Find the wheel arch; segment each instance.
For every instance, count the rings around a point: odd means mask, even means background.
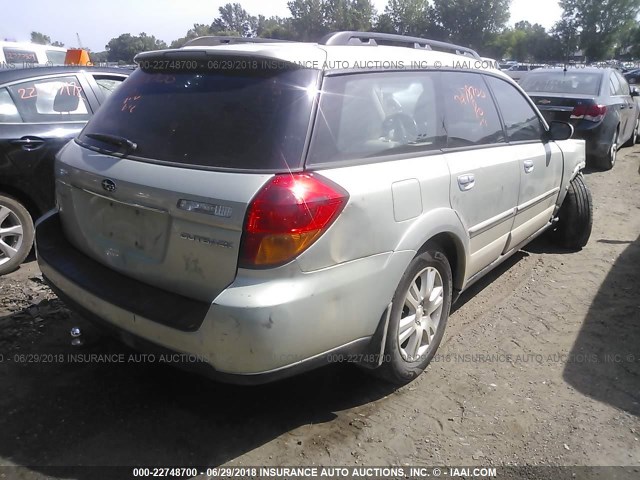
[[[396,250],[413,250],[420,254],[431,245],[436,245],[441,248],[450,262],[453,278],[453,286],[455,290],[461,290],[464,285],[468,256],[469,242],[467,232],[455,211],[451,209],[441,208],[420,217],[407,231],[397,246]]]
[[[456,299],[456,292],[464,288],[469,245],[468,235],[465,236],[466,230],[454,209],[441,208],[432,211],[416,220],[406,232],[396,247],[396,252],[411,251],[418,255],[434,245],[446,255],[451,267],[452,275],[453,295],[452,300]],[[391,301],[382,313],[377,327],[365,351],[374,355],[384,355],[388,322],[392,305]],[[362,363],[365,368],[378,368],[380,363]],[[411,258],[406,258],[405,269],[410,265]]]
[[[11,197],[23,204],[31,216],[34,222],[42,213],[33,200],[30,196],[23,191],[18,188],[5,184],[0,183],[0,195],[6,195]]]
[[[451,232],[441,232],[426,241],[418,251],[418,254],[428,250],[433,245],[438,247],[446,256],[451,268],[453,286],[455,290],[461,290],[464,283],[466,268],[465,255],[466,255],[464,247],[461,241]]]

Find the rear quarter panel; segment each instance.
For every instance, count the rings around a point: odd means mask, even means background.
[[[440,233],[447,232],[456,237],[465,260],[468,241],[462,223],[450,205],[450,174],[445,155],[435,153],[419,157],[386,161],[364,165],[328,169],[317,172],[347,189],[350,196],[349,202],[340,216],[325,234],[308,250],[299,257],[298,262],[303,271],[311,271],[360,258],[387,252],[409,251],[416,252],[431,238]],[[389,301],[400,279],[399,277],[380,279],[392,286]],[[410,256],[400,271],[400,277],[410,260]]]

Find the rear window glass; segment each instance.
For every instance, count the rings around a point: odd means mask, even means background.
[[[528,92],[563,93],[594,95],[598,95],[602,77],[602,73],[592,73],[560,70],[556,72],[537,72],[533,71],[521,80],[520,84],[523,89]]]
[[[82,132],[80,139],[84,144],[114,153],[123,151],[115,145],[86,136],[91,134],[123,137],[138,145],[134,152],[130,152],[129,158],[215,168],[263,170],[283,170],[300,167],[319,75],[318,71],[302,69],[289,69],[226,71],[189,71],[149,72],[138,68],[106,101]]]
[[[3,50],[5,58],[6,63],[11,64],[25,64],[38,63],[36,52],[28,50],[8,47],[4,47]]]
[[[54,65],[65,65],[66,53],[65,51],[50,50],[46,50],[47,61]]]

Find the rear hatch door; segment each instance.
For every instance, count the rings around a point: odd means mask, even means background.
[[[319,72],[280,61],[276,68],[263,69],[252,63],[250,68],[221,69],[220,63],[188,63],[192,55],[172,69],[151,61],[133,73],[100,109],[76,141],[62,150],[57,162],[57,189],[63,227],[69,240],[90,257],[120,272],[149,284],[201,300],[211,301],[235,279],[245,212],[253,197],[273,174],[301,169],[303,151],[309,127],[314,96],[308,94],[308,87],[319,82]],[[235,61],[220,55],[217,61]]]

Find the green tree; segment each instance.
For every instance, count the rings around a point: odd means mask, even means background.
[[[258,18],[256,33],[259,37],[286,40],[295,40],[296,37],[291,18],[283,18],[275,16],[267,18],[261,15]]]
[[[509,10],[510,0],[434,0],[434,14],[439,25],[451,41],[464,45],[468,45],[477,49],[483,47],[494,35],[502,30],[509,18]]]
[[[291,14],[291,24],[296,39],[304,41],[317,41],[324,35],[332,31],[349,30],[369,31],[373,29],[376,12],[371,0],[292,0],[287,3]]]
[[[173,48],[179,48],[183,46],[187,41],[200,37],[204,36],[215,35],[210,25],[200,24],[194,24],[193,28],[189,29],[185,36],[171,42],[170,47]]]
[[[242,8],[241,4],[237,3],[228,3],[223,6],[219,7],[220,16],[214,20],[211,26],[211,30],[217,35],[225,35],[251,37],[256,35],[258,19],[250,14]]]
[[[561,56],[563,60],[567,60],[575,54],[579,46],[579,39],[580,35],[578,29],[576,20],[569,16],[563,16],[563,18],[555,24],[552,30],[553,36],[560,45],[561,51]]]
[[[58,47],[64,47],[63,43],[58,41],[52,42],[50,37],[40,32],[32,31],[30,35],[31,37],[31,42],[33,43],[45,45],[50,45]]]
[[[377,32],[386,33],[397,33],[395,24],[391,15],[385,12],[377,16],[377,18],[373,30]]]
[[[375,30],[383,32],[414,36],[429,36],[433,38],[438,38],[442,36],[437,25],[434,21],[435,13],[433,9],[429,4],[427,0],[389,0],[385,8],[384,14],[379,15]]]
[[[114,62],[121,62],[127,64],[132,64],[134,56],[139,53],[144,51],[157,50],[167,48],[166,43],[152,35],[150,36],[143,32],[136,36],[129,34],[123,34],[116,38],[111,39],[106,46],[108,54],[108,60]]]
[[[31,34],[31,42],[33,43],[45,45],[50,45],[51,43],[51,38],[47,35],[44,34],[40,32],[32,31]]]
[[[95,64],[106,63],[108,60],[108,53],[107,51],[103,51],[101,52],[90,52],[90,58],[91,62]]]
[[[373,22],[375,14],[375,9],[370,0],[325,0],[323,3],[323,9],[326,27],[331,31],[348,31],[352,30],[361,31],[370,31],[373,27]]]
[[[621,37],[630,27],[640,11],[640,0],[560,0],[559,4],[563,10],[563,18],[564,26],[579,32],[579,45],[589,61],[610,58]]]
[[[288,2],[288,7],[291,13],[292,21],[292,26],[295,33],[295,39],[303,41],[317,41],[324,35],[330,31],[326,24],[324,14],[324,0],[292,0]]]
[[[485,50],[486,54],[496,58],[502,58],[520,61],[521,62],[543,62],[559,60],[563,58],[561,44],[551,33],[546,31],[545,28],[538,24],[531,25],[528,21],[522,21],[517,23],[511,28],[505,28],[501,33],[494,35],[492,39],[487,42]]]
[[[514,60],[521,61],[525,61],[526,53],[526,34],[523,30],[512,28],[506,28],[500,33],[496,35],[486,43],[486,53],[493,58]]]
[[[619,54],[626,58],[636,58],[640,57],[640,23],[636,22],[632,22],[625,31],[621,34]]]

